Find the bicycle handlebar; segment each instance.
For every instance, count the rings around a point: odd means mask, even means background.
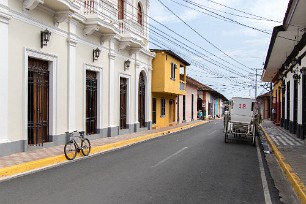
[[[79,131],[79,133],[76,129],[75,131],[69,132],[65,132],[65,134],[69,134],[70,137],[75,137],[84,138],[85,131]],[[81,135],[76,135],[76,136],[72,134],[77,132]]]

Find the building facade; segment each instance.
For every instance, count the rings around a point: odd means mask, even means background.
[[[259,112],[261,116],[262,119],[269,119],[270,117],[270,110],[271,112],[270,105],[270,101],[271,95],[270,97],[271,93],[269,92],[266,93],[259,96],[257,96],[257,101],[259,105]]]
[[[205,118],[213,118],[220,117],[223,115],[224,111],[224,107],[223,102],[228,100],[223,95],[211,88],[207,86],[202,84],[198,89],[198,110],[202,110],[203,114],[204,117],[205,115]]]
[[[288,6],[282,25],[275,27],[273,31],[262,75],[262,81],[267,82],[271,82],[274,84],[273,89],[273,99],[272,103],[276,110],[276,117],[275,122],[280,124],[283,127],[300,138],[304,139],[306,134],[306,54],[306,36],[305,32],[306,22],[305,14],[306,8],[306,1],[290,0]]]
[[[153,128],[157,128],[164,127],[177,124],[179,114],[178,113],[179,108],[176,107],[179,102],[178,97],[180,95],[186,95],[186,67],[190,65],[189,63],[179,56],[170,50],[163,50],[153,49],[150,51],[155,52],[156,56],[152,62],[153,71],[152,72],[152,120]],[[184,73],[181,81],[180,77],[180,72]]]
[[[147,25],[148,0],[129,1],[119,0],[102,1],[96,0],[0,0],[0,35],[1,39],[0,54],[0,109],[0,141],[1,155],[5,155],[35,148],[64,144],[66,140],[65,131],[82,130],[91,138],[107,137],[151,128],[151,95],[152,59],[154,55],[148,48],[148,29]]]
[[[179,95],[178,97],[179,99],[177,103],[178,114],[177,121],[179,123],[189,122],[195,120],[197,120],[197,89],[198,87],[196,81],[192,78],[188,76],[186,76],[186,95]],[[181,79],[183,79],[183,75],[181,75]]]

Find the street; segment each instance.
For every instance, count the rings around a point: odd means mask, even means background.
[[[0,183],[0,203],[28,204],[43,203],[265,203],[264,193],[256,146],[252,146],[250,142],[240,141],[231,141],[227,144],[224,143],[222,120],[216,120],[200,126],[124,148],[73,162],[53,168],[6,181]],[[278,203],[274,190],[269,186],[273,203]]]

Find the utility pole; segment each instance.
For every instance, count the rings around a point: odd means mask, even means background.
[[[255,100],[257,97],[257,85],[258,81],[257,80],[257,76],[258,76],[260,75],[256,72],[259,70],[263,70],[261,69],[255,69]]]

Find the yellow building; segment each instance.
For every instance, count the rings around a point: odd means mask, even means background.
[[[156,56],[152,62],[153,71],[152,72],[152,128],[158,128],[176,124],[177,120],[177,96],[186,94],[186,66],[191,65],[179,56],[170,50],[161,50],[153,49],[150,51],[155,52]],[[180,73],[183,73],[183,79],[180,78]]]

